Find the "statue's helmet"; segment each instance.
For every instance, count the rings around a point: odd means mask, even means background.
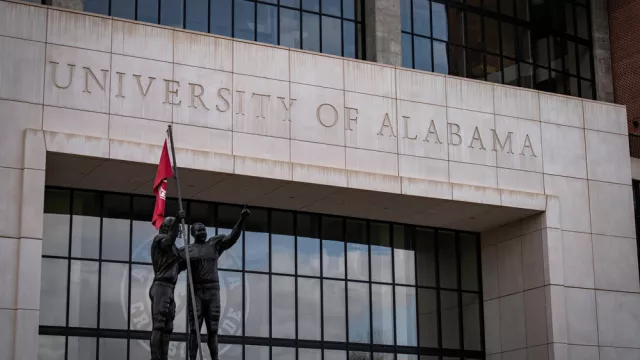
[[[175,218],[173,217],[166,217],[163,221],[159,229],[159,233],[166,234],[168,234],[170,229],[173,224],[175,220]]]

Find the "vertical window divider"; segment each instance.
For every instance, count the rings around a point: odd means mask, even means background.
[[[319,2],[318,17],[319,15],[319,45],[320,53],[323,53],[323,25],[323,9],[322,4],[323,0],[318,0]],[[323,223],[319,224],[322,225],[322,224]],[[321,230],[320,233],[322,233]]]
[[[293,213],[293,220],[294,254],[294,326],[296,346],[298,343],[299,337],[298,310],[299,312],[298,299],[298,248],[297,213]]]
[[[346,328],[345,335],[345,341],[347,344],[347,352],[349,349],[350,338],[349,323],[349,308],[348,295],[349,291],[348,286],[348,260],[347,237],[347,220],[344,218],[342,218],[343,228],[343,245],[345,262],[344,263],[344,281],[345,289],[344,287],[345,309],[345,322]]]
[[[477,267],[476,272],[478,287],[479,312],[480,326],[480,340],[481,350],[484,354],[485,350],[485,342],[484,319],[484,307],[482,273],[482,257],[481,255],[482,247],[480,235],[476,235],[475,238],[474,244],[476,251],[476,258]]]
[[[321,331],[320,335],[322,355],[324,359],[324,293],[323,284],[324,280],[323,275],[323,221],[323,215],[318,215],[317,218],[318,226],[320,258],[320,280],[319,278],[320,286],[320,323]],[[322,0],[320,0],[320,5],[321,3]]]
[[[268,254],[267,258],[268,264],[268,285],[269,297],[268,295],[269,303],[269,350],[270,358],[272,355],[272,351],[273,319],[273,290],[272,257],[272,228],[271,224],[272,216],[272,211],[267,210],[267,219],[268,243]]]
[[[416,347],[419,349],[421,345],[420,342],[420,313],[419,298],[418,275],[418,256],[417,241],[418,243],[417,234],[417,228],[411,225],[410,230],[412,232],[411,237],[414,258],[414,287],[415,291],[416,327]]]
[[[134,197],[129,195],[129,206],[130,210],[129,217],[129,252],[128,256],[129,260],[128,269],[128,281],[127,288],[128,286],[127,314],[126,318],[127,324],[126,328],[127,336],[127,360],[130,360],[130,339],[131,335],[130,322],[131,313],[130,309],[131,305],[131,288],[132,270],[133,266],[132,262],[133,250],[133,201]]]
[[[463,317],[462,288],[461,282],[462,275],[461,248],[460,233],[456,232],[455,235],[456,262],[457,268],[456,270],[457,274],[457,298],[458,304],[457,308],[458,312],[459,344],[459,348],[462,352],[465,348],[464,343],[464,324]]]
[[[390,234],[391,262],[391,269],[392,273],[391,280],[392,304],[393,308],[393,318],[392,322],[393,326],[393,341],[394,353],[397,353],[396,318],[396,288],[395,265],[395,250],[394,246],[395,240],[395,227],[393,223],[387,223]]]
[[[345,57],[344,56],[344,27],[345,22],[344,19],[344,1],[346,0],[340,0],[340,32],[341,52],[341,56]],[[345,280],[346,278],[346,268],[345,270]],[[346,245],[346,241],[345,239],[345,243]]]
[[[441,299],[440,276],[440,263],[439,242],[440,230],[434,230],[434,252],[435,266],[436,300],[437,318],[438,348],[442,348],[442,327],[441,304]]]
[[[244,229],[242,232],[242,256],[241,263],[242,285],[242,342],[243,344],[242,359],[246,360],[246,351],[245,346],[247,318],[246,315],[246,289],[247,285],[246,271],[245,265],[246,261],[246,242],[245,235],[246,231]]]
[[[70,296],[70,289],[71,267],[72,245],[73,225],[74,203],[74,189],[69,192],[69,199],[70,203],[69,210],[69,224],[68,247],[68,255],[69,259],[67,259],[67,274],[66,303],[65,326],[69,327]],[[65,360],[69,359],[68,358],[69,340],[68,336],[65,336]]]
[[[104,199],[105,195],[104,193],[100,193],[99,213],[100,217],[99,224],[99,241],[98,270],[97,305],[96,329],[101,330],[101,315],[101,295],[102,273],[102,255],[103,233],[103,225],[104,217],[105,203]],[[100,339],[96,337],[96,358],[100,360]]]
[[[369,272],[368,276],[369,300],[369,325],[370,329],[369,336],[369,343],[372,347],[374,342],[373,335],[373,308],[372,304],[373,300],[372,301],[373,296],[372,289],[372,274],[373,270],[371,264],[372,266],[371,256],[372,258],[372,246],[370,226],[371,226],[371,223],[368,219],[366,222],[366,231],[365,235],[367,239],[368,247],[368,256]]]

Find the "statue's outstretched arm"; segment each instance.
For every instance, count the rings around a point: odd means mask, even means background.
[[[231,233],[223,237],[217,244],[219,251],[223,251],[228,249],[232,247],[236,243],[243,231],[245,226],[246,218],[251,214],[249,210],[245,206],[241,212],[241,217],[234,227]]]

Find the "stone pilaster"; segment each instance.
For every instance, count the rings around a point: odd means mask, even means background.
[[[402,62],[400,0],[368,0],[364,2],[366,43],[366,59],[370,61],[374,61],[379,63],[400,66]]]

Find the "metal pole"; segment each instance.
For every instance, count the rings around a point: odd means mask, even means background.
[[[191,273],[190,257],[188,248],[189,242],[184,217],[181,222],[182,230],[184,241],[184,245],[187,267],[187,276],[189,292],[191,299],[191,305],[193,314],[194,328],[197,328],[198,321],[197,320],[197,316],[195,298],[194,290]],[[176,161],[172,130],[172,126],[168,125],[167,132],[169,136],[170,143],[173,162],[173,167],[174,177],[176,182],[179,210],[183,212],[183,208],[180,187],[180,183],[178,173],[178,169]],[[197,341],[200,359],[203,360],[203,356],[200,338],[200,329],[196,329]],[[189,342],[189,336],[187,336],[187,345]],[[189,334],[190,330],[188,327],[187,334]]]

